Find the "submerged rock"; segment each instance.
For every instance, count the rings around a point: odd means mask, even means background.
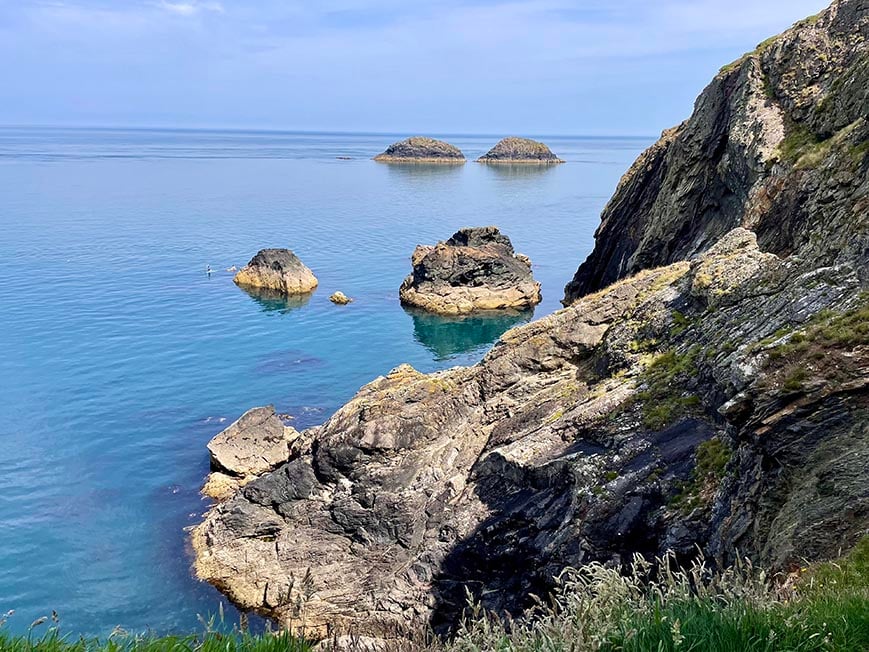
[[[467,314],[478,310],[524,309],[535,305],[541,301],[540,286],[532,277],[530,260],[525,256],[515,253],[510,240],[495,227],[462,228],[449,239],[434,246],[419,245],[412,255],[413,272],[402,283],[399,294],[402,303],[436,313],[450,315]]]
[[[470,596],[497,615],[518,617],[537,595],[547,595],[560,571],[595,561],[624,566],[636,553],[650,557],[671,549],[686,561],[701,551],[712,564],[728,565],[739,555],[776,570],[837,555],[863,537],[869,526],[869,293],[869,156],[865,115],[848,112],[865,101],[864,71],[869,20],[863,0],[839,0],[816,19],[799,24],[719,77],[695,109],[717,127],[717,139],[670,138],[639,159],[615,197],[624,230],[602,225],[592,257],[602,273],[585,276],[568,307],[535,322],[508,330],[480,363],[425,375],[404,364],[365,386],[324,424],[305,431],[286,463],[262,475],[210,511],[192,534],[196,572],[236,601],[316,638],[333,626],[371,637],[423,623],[445,632],[457,623]],[[772,113],[812,125],[827,119],[844,126],[821,147],[811,141],[787,142],[784,130],[757,131]],[[690,196],[707,231],[694,232],[682,212],[685,195],[664,195],[661,178],[687,161],[696,178],[670,180]],[[505,246],[497,234],[464,233],[448,248]],[[746,202],[737,181],[750,170],[765,177]],[[705,196],[700,188],[716,188],[720,165],[727,169],[731,192]],[[779,153],[766,172],[756,170],[755,148]],[[823,49],[824,57],[808,55],[807,46]]]
[[[317,287],[318,281],[310,269],[304,265],[290,249],[263,249],[256,254],[245,267],[238,271],[234,278],[234,282],[240,286],[276,291],[288,295],[309,293]]]
[[[500,141],[484,155],[477,159],[477,162],[495,164],[503,163],[512,164],[553,164],[564,163],[545,144],[531,139],[515,137],[507,137]]]
[[[374,157],[374,161],[398,163],[412,162],[429,163],[443,163],[460,164],[465,162],[465,156],[458,148],[446,142],[426,137],[411,137],[402,141],[392,144],[382,153]]]
[[[351,298],[346,296],[343,292],[337,291],[330,296],[329,299],[332,303],[339,305],[345,305],[350,303],[354,300]]]

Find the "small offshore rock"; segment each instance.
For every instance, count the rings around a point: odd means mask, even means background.
[[[337,291],[330,296],[329,299],[332,303],[339,305],[345,305],[350,303],[354,300],[343,293],[339,291]]]
[[[528,138],[508,137],[500,141],[484,155],[479,158],[476,162],[494,164],[557,164],[565,162],[560,159],[543,143]]]
[[[524,309],[535,305],[541,301],[540,284],[532,277],[530,260],[524,255],[515,253],[511,242],[496,226],[461,229],[449,239],[434,246],[419,245],[412,255],[413,271],[402,284],[399,294],[402,303],[436,313],[450,315],[467,314],[478,310]]]
[[[466,160],[460,149],[446,142],[426,137],[411,137],[391,145],[382,153],[374,157],[374,161],[392,163],[405,163],[409,162],[430,163],[463,164]]]
[[[276,291],[288,295],[309,293],[317,287],[318,281],[310,269],[289,249],[263,249],[256,254],[245,267],[238,271],[234,278],[234,282],[240,286],[259,288]]]

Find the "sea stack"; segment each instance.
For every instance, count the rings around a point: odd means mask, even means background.
[[[480,310],[524,309],[535,305],[541,301],[540,284],[535,281],[531,272],[531,262],[526,256],[515,253],[511,241],[494,226],[461,229],[449,239],[434,246],[418,245],[412,256],[413,271],[402,284],[399,293],[402,303],[435,313],[449,315],[466,314]]]
[[[318,281],[310,269],[302,263],[296,255],[289,249],[263,249],[258,252],[245,267],[238,271],[234,278],[234,282],[240,286],[273,290],[286,295],[305,294],[310,292],[317,287]]]
[[[477,162],[491,164],[557,164],[565,162],[560,159],[543,143],[528,138],[508,137],[500,141],[484,155],[477,160]]]
[[[391,145],[382,153],[374,157],[374,161],[390,163],[427,163],[450,164],[463,164],[466,160],[460,149],[446,142],[426,137],[411,137]]]

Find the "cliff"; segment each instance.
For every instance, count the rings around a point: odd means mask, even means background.
[[[780,36],[761,43],[756,50],[724,68],[698,98],[691,118],[664,133],[659,141],[644,153],[624,176],[602,215],[594,250],[565,289],[564,305],[637,271],[690,257],[711,247],[725,232],[740,226],[756,232],[761,249],[786,257],[800,250],[817,257],[818,267],[858,257],[865,271],[868,260],[865,243],[851,237],[854,221],[867,219],[865,168],[861,167],[869,128],[869,4],[862,0],[835,1],[827,11],[799,23]]]
[[[687,561],[699,550],[723,567],[741,553],[775,570],[835,556],[869,531],[869,294],[867,286],[869,162],[866,116],[866,0],[839,0],[819,16],[804,22],[722,71],[700,97],[694,115],[645,153],[626,174],[603,216],[595,249],[567,290],[567,309],[507,332],[478,365],[425,375],[405,365],[367,385],[324,424],[301,433],[284,463],[255,479],[211,510],[193,534],[197,572],[237,602],[311,634],[347,625],[369,634],[426,622],[446,631],[454,624],[469,591],[486,608],[517,617],[532,593],[544,595],[561,569],[597,561],[619,566],[636,553],[654,555],[670,549]]]

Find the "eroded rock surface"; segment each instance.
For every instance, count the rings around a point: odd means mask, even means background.
[[[581,270],[567,309],[506,332],[479,364],[426,375],[404,365],[368,384],[321,426],[304,431],[308,445],[213,508],[193,534],[197,572],[242,606],[273,616],[285,626],[322,634],[329,624],[372,636],[423,621],[448,630],[465,605],[465,590],[494,612],[519,616],[532,593],[544,595],[561,569],[597,560],[619,565],[636,553],[655,555],[671,548],[683,560],[701,550],[711,561],[727,565],[740,553],[774,569],[839,555],[869,529],[869,280],[867,276],[869,179],[865,116],[853,113],[867,87],[858,85],[865,55],[866,4],[861,0],[840,0],[824,13],[765,45],[719,77],[700,99],[694,117],[638,159],[607,209],[590,264]],[[831,124],[844,125],[829,139],[791,151],[786,134],[791,117],[815,126],[816,101],[827,96]]]
[[[556,164],[565,162],[560,159],[543,143],[528,138],[508,137],[500,141],[484,155],[476,160],[481,163],[496,164],[502,163],[509,164]]]
[[[425,137],[411,137],[402,141],[392,144],[382,153],[374,157],[375,161],[391,163],[419,162],[424,163],[441,163],[460,164],[465,162],[465,157],[461,150],[450,144],[436,139]]]
[[[783,256],[817,243],[818,265],[831,265],[856,253],[865,243],[853,239],[847,225],[867,218],[867,205],[850,202],[852,210],[842,210],[843,201],[860,192],[865,180],[864,156],[869,127],[869,5],[863,0],[841,0],[820,15],[807,19],[721,70],[696,101],[694,114],[682,124],[664,132],[660,140],[642,155],[626,173],[604,211],[596,236],[596,247],[565,289],[565,304],[640,270],[691,257],[713,245],[723,234],[740,225],[755,231],[763,249]],[[869,255],[864,247],[861,260],[869,267]]]
[[[244,287],[274,291],[286,295],[307,294],[317,287],[318,281],[309,268],[305,266],[297,256],[289,249],[263,249],[256,254],[245,267],[238,271],[234,278],[235,283]]]
[[[418,245],[412,256],[413,273],[404,280],[399,292],[402,303],[431,312],[450,315],[465,314],[480,310],[523,309],[534,306],[541,301],[540,285],[533,279],[530,260],[525,256],[515,253],[510,240],[495,227],[463,228],[449,239],[434,246]]]

